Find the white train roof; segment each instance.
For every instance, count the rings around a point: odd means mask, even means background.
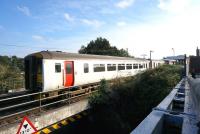
[[[102,59],[113,60],[133,60],[144,61],[148,61],[148,60],[140,58],[124,57],[111,56],[99,55],[83,54],[72,53],[57,51],[42,51],[40,52],[34,53],[27,56],[24,58],[27,58],[31,56],[33,56],[44,59],[57,59],[61,60],[74,59],[82,59],[87,60],[96,59],[100,59],[104,60]]]

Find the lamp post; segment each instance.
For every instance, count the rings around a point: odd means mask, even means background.
[[[154,51],[150,50],[150,63],[149,67],[151,70],[152,66],[152,64],[151,53]]]

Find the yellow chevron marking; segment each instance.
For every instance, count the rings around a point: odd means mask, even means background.
[[[76,121],[75,120],[74,118],[70,117],[67,119],[70,120],[72,122]]]
[[[60,124],[66,125],[69,123],[65,120],[64,120],[60,122],[62,123]]]
[[[79,119],[83,117],[82,116],[78,114],[75,116]]]
[[[52,131],[47,128],[46,128],[42,130],[45,134],[48,134]]]
[[[55,124],[51,126],[55,129],[59,129],[61,127],[57,124]]]

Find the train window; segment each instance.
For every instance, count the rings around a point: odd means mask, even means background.
[[[132,64],[126,64],[126,69],[128,70],[132,69]]]
[[[61,72],[61,64],[59,63],[55,63],[55,72],[57,73]]]
[[[133,69],[138,69],[138,64],[133,64]]]
[[[105,70],[105,64],[94,64],[94,72],[104,72]]]
[[[107,71],[115,71],[116,69],[116,64],[107,64]]]
[[[84,73],[88,73],[89,71],[89,67],[88,63],[84,63]]]
[[[125,64],[118,64],[118,70],[125,70]]]
[[[72,68],[71,64],[67,64],[66,67],[66,74],[71,74],[72,72]]]
[[[140,69],[144,67],[143,66],[142,64],[139,64],[139,67]]]
[[[146,64],[146,69],[147,67],[147,62]]]

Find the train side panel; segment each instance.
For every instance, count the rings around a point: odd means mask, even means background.
[[[73,64],[74,68],[73,67],[74,75],[74,84],[70,86],[76,86],[93,83],[98,82],[102,79],[104,79],[108,80],[113,79],[117,77],[123,77],[132,76],[136,74],[149,68],[149,61],[142,61],[132,60],[134,61],[126,60],[128,61],[122,60],[94,60],[74,60],[72,59]],[[66,75],[65,67],[64,63],[69,60],[53,60],[45,59],[44,61],[43,59],[44,73],[43,78],[44,82],[43,87],[44,91],[56,90],[57,89],[65,88],[68,87],[64,84],[68,81]],[[97,65],[103,65],[105,69],[104,71],[96,72],[95,71],[94,66],[96,66]],[[108,64],[115,64],[116,66],[116,70],[112,71],[108,71],[108,67],[107,69]],[[124,65],[125,70],[119,70],[118,65],[119,64]],[[132,68],[132,69],[126,69],[126,64],[131,64]],[[135,69],[133,69],[133,63],[134,65],[135,63],[138,67]],[[157,61],[153,67],[154,67],[158,66],[158,62]],[[87,68],[84,68],[86,64]]]
[[[100,72],[94,72],[94,67],[93,69],[94,64],[105,64],[105,61],[95,60],[75,60],[74,63],[74,68],[75,72],[74,70],[75,81],[74,85],[79,86],[77,85],[82,85],[92,83],[98,82],[102,79],[106,79],[106,73],[107,73],[106,71]],[[88,65],[88,70],[87,72],[84,68],[84,65]]]
[[[125,77],[134,75],[141,71],[142,71],[148,68],[148,61],[144,62],[132,61],[120,61],[102,60],[75,60],[74,63],[74,68],[75,84],[73,85],[82,85],[91,83],[98,82],[102,79],[106,79],[107,80],[112,79],[118,77]],[[145,66],[145,68],[139,68],[139,65],[137,69],[134,69],[126,70],[126,64],[132,64],[130,65],[136,64],[140,64]],[[94,70],[94,66],[98,64],[102,64],[105,65],[105,71],[99,72],[95,72]],[[108,71],[107,69],[107,65],[109,64],[115,64],[116,66],[116,70],[112,71]],[[124,64],[125,66],[125,70],[118,70],[118,64]],[[84,65],[87,64],[88,64],[88,72],[84,72]]]
[[[63,80],[64,76],[63,77],[64,73],[64,61],[62,60],[54,60],[44,59],[43,62],[44,70],[43,75],[44,73],[43,78],[44,83],[43,86],[43,91],[47,91],[59,89],[64,88],[64,78]]]

